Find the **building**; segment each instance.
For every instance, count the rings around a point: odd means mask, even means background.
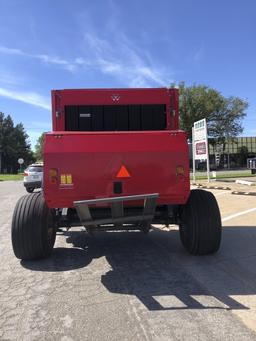
[[[210,163],[218,167],[222,168],[227,168],[246,167],[247,163],[247,158],[256,157],[256,137],[238,137],[232,138],[226,140],[224,144],[220,144],[214,143],[212,139],[209,139],[209,153]]]
[[[231,140],[225,142],[225,146],[221,145],[212,145],[211,143],[211,139],[209,139],[210,144],[209,145],[209,154],[212,155],[218,152],[220,152],[226,154],[239,154],[241,151],[241,147],[246,147],[249,154],[255,154],[252,156],[256,156],[256,137],[236,137],[236,138],[229,139]]]
[[[210,167],[211,169],[222,168],[232,168],[247,167],[247,159],[250,158],[256,157],[256,137],[238,137],[226,140],[224,144],[220,144],[216,143],[214,139],[208,138],[209,146],[209,155]],[[203,161],[196,161],[196,169],[206,169],[206,161],[202,160]],[[192,145],[193,144],[189,143],[190,167],[192,167]]]

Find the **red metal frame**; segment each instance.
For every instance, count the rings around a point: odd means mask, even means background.
[[[112,105],[161,104],[166,104],[167,120],[167,129],[177,130],[179,127],[179,118],[178,111],[179,113],[178,100],[178,89],[158,88],[151,89],[146,88],[144,89],[74,89],[52,90],[52,119],[53,131],[65,131],[65,106],[70,105]]]
[[[63,207],[74,207],[74,201],[116,197],[113,188],[114,181],[122,181],[123,192],[119,196],[125,196],[154,193],[159,193],[157,205],[173,205],[186,203],[190,192],[189,167],[188,147],[186,134],[178,129],[178,89],[156,88],[158,89],[116,89],[52,90],[53,132],[46,134],[44,146],[44,195],[48,206],[52,208]],[[154,104],[166,104],[167,128],[163,131],[155,131],[75,132],[65,131],[65,105],[113,105]],[[126,167],[131,176],[123,179],[115,177],[122,166]],[[71,183],[61,184],[61,176],[71,177]],[[51,170],[57,170],[56,180],[50,178]],[[183,166],[184,174],[178,172]]]

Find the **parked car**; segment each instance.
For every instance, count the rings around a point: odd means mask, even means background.
[[[24,171],[24,176],[23,183],[28,193],[32,193],[33,192],[35,188],[41,188],[43,175],[43,164],[36,163],[31,165]]]

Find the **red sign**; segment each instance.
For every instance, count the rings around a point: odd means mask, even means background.
[[[207,150],[206,149],[206,142],[197,142],[195,146],[196,148],[196,155],[202,155],[206,154]]]

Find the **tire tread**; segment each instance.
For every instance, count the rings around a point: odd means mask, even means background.
[[[56,231],[55,229],[50,244],[48,241],[47,237],[48,219],[52,212],[47,206],[41,193],[37,192],[21,197],[18,201],[14,210],[12,222],[12,243],[15,256],[20,259],[26,260],[30,260],[47,257],[51,252],[55,241]]]
[[[221,240],[221,220],[219,208],[216,200],[213,194],[210,192],[199,189],[191,190],[191,193],[187,203],[182,209],[181,214],[181,224],[185,224],[190,231],[192,236],[189,240],[184,238],[183,232],[180,230],[181,241],[189,253],[196,255],[203,255],[216,252],[219,248]]]

